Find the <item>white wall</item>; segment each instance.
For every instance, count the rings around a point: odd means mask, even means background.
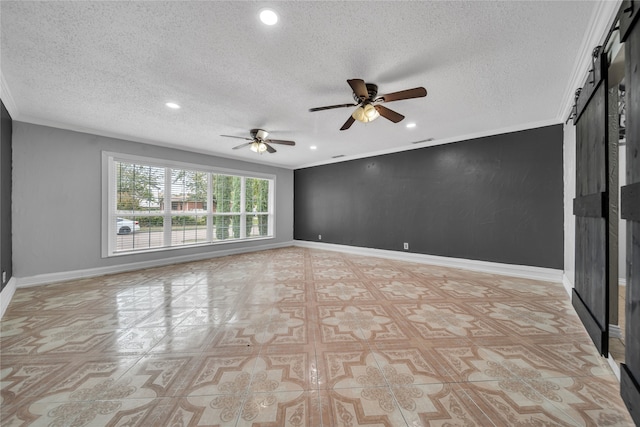
[[[563,166],[564,182],[564,266],[565,278],[570,283],[564,283],[573,289],[575,283],[575,218],[573,214],[573,199],[575,198],[576,178],[576,137],[575,128],[571,122],[564,126]]]
[[[247,249],[260,245],[284,245],[293,240],[293,171],[285,169],[200,154],[26,123],[13,122],[13,273],[18,279],[42,275],[106,268],[132,263],[159,262],[177,257],[200,256],[217,252]],[[102,196],[101,163],[101,151],[108,151],[215,166],[244,171],[260,172],[276,175],[276,234],[275,239],[178,249],[161,252],[128,255],[109,258],[101,258],[101,200]]]
[[[626,275],[627,269],[626,265],[627,251],[627,225],[626,220],[619,218],[619,229],[618,233],[619,239],[618,251],[619,261],[618,274],[620,279],[626,284]],[[627,185],[626,172],[626,145],[624,146],[620,146],[618,151],[619,155],[618,159],[619,175],[619,186],[618,190],[620,193],[620,187]],[[620,214],[620,209],[618,209],[618,213]],[[621,199],[619,193],[619,201]]]

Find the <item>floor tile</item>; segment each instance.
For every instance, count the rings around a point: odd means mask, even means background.
[[[324,410],[323,425],[330,426],[395,426],[399,427],[407,424],[390,388],[386,387],[357,387],[340,389],[319,391],[321,403]]]
[[[571,378],[567,377],[550,380],[559,387],[557,392],[551,395],[543,394],[546,400],[576,421],[576,425],[609,425],[634,427],[634,424],[625,413],[626,409],[620,400],[617,392],[618,384],[617,379],[612,375],[593,378]]]
[[[373,350],[372,355],[384,377],[386,383],[390,386],[402,386],[437,383],[442,382],[446,377],[442,375],[442,369],[429,350],[417,347],[408,347],[392,348],[387,346]]]
[[[461,386],[455,383],[416,385],[410,388],[400,387],[393,388],[393,392],[408,426],[415,427],[429,426],[450,427],[456,426],[465,427],[489,427],[495,425],[468,397]]]
[[[577,426],[577,421],[545,399],[521,380],[505,381],[485,381],[469,383],[465,392],[495,426],[531,425],[558,426]]]
[[[369,301],[370,302],[375,299],[374,295],[368,290],[364,283],[357,281],[331,281],[327,282],[317,282],[313,283],[315,293],[315,297],[318,302],[336,303]]]

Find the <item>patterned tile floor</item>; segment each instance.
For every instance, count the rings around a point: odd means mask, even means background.
[[[575,314],[562,285],[319,250],[287,248],[18,290],[1,322],[0,348],[1,425],[6,426],[321,426],[633,426],[619,395],[619,385],[605,360],[599,357]]]

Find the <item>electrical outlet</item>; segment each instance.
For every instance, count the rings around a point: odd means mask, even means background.
[[[318,236],[318,240],[322,240],[322,237],[320,233]]]
[[[409,249],[409,245],[406,241],[404,244],[403,242],[403,248],[404,250],[408,250]]]

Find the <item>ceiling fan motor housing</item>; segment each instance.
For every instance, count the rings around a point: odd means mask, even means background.
[[[378,91],[378,87],[376,84],[370,83],[366,83],[367,93],[368,91],[368,101],[374,101],[377,95]],[[353,93],[353,97],[355,101],[359,104],[363,102],[355,93]]]
[[[252,138],[257,139],[262,141],[266,140],[269,134],[267,131],[260,129],[251,129],[250,133],[252,137]]]

